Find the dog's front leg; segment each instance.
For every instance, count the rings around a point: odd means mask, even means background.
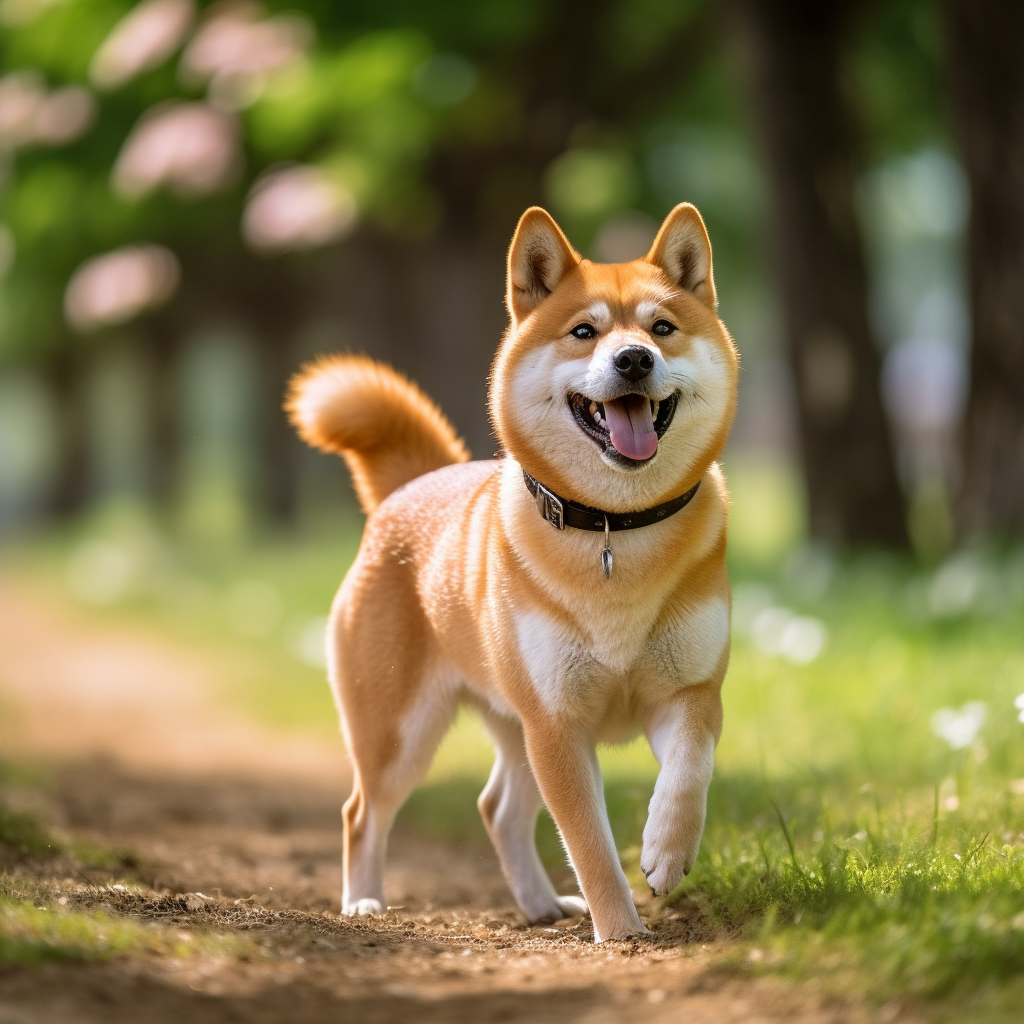
[[[721,730],[722,716],[720,685],[711,683],[685,688],[652,715],[646,729],[652,749],[661,767],[656,783],[643,836],[641,867],[655,895],[664,895],[672,891],[691,869],[696,859],[705,821],[707,794],[712,776],[714,748]]]
[[[561,834],[592,917],[596,942],[646,932],[633,903],[631,891],[620,864],[608,820],[599,765],[593,745],[569,724],[551,720],[526,730],[527,747],[531,766],[546,804]]]

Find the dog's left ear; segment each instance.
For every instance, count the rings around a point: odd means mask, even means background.
[[[540,207],[531,207],[522,216],[515,231],[508,256],[507,305],[513,322],[517,323],[529,315],[557,286],[560,281],[579,263],[580,258],[550,215]]]
[[[696,207],[689,203],[681,203],[674,208],[665,219],[645,260],[663,269],[668,277],[713,310],[717,309],[717,298],[713,278],[711,244],[702,218]]]

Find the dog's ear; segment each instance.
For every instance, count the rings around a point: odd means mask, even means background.
[[[711,244],[702,218],[696,207],[689,203],[681,203],[674,208],[665,219],[645,259],[663,270],[672,281],[678,284],[713,310],[717,308],[717,299],[713,277]]]
[[[507,306],[514,323],[523,320],[552,292],[565,275],[579,263],[580,258],[550,215],[540,207],[531,207],[522,215],[513,237],[508,256],[507,289]]]

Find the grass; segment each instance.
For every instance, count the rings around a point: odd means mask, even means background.
[[[0,856],[5,854],[14,857],[49,857],[55,855],[55,841],[44,827],[32,816],[26,813],[13,811],[0,802]]]
[[[39,865],[49,863],[72,869],[79,873],[91,871],[121,875],[134,869],[137,865],[134,856],[130,852],[72,838],[60,837],[44,826],[34,815],[11,809],[0,798],[0,870],[26,864]],[[0,761],[0,783],[13,778],[37,786],[46,783],[35,773],[22,773]]]
[[[148,954],[182,956],[199,953],[221,956],[245,956],[251,944],[238,937],[205,932],[197,934],[127,919],[112,912],[68,906],[68,897],[53,889],[53,883],[34,881],[19,870],[27,866],[44,875],[46,866],[55,867],[57,877],[72,873],[81,877],[85,868],[118,875],[133,864],[132,858],[116,850],[76,841],[65,841],[53,834],[31,814],[13,811],[0,802],[0,964],[34,964],[56,960],[101,961],[123,956]],[[130,885],[119,883],[105,888],[114,898],[130,892]],[[15,868],[17,875],[6,875],[4,868]],[[0,771],[0,777],[11,774],[7,771]]]
[[[131,956],[209,957],[251,959],[256,955],[256,944],[247,936],[199,929],[184,931],[178,927],[120,916],[115,912],[71,907],[67,896],[54,897],[48,887],[0,875],[0,964],[36,964],[48,961],[102,961]],[[118,885],[108,888],[112,898],[129,891],[127,886]]]
[[[735,601],[733,657],[725,688],[726,722],[709,799],[708,823],[697,867],[662,909],[698,916],[709,933],[725,939],[723,963],[731,970],[829,978],[837,986],[856,986],[878,1002],[911,996],[953,1019],[994,1020],[1024,994],[1024,732],[1012,702],[1024,688],[1024,552],[993,549],[963,552],[936,566],[866,554],[843,557],[809,547],[782,549],[797,532],[776,479],[772,525],[738,515],[732,549]],[[349,519],[338,541],[264,544],[251,551],[199,553],[162,547],[135,579],[96,613],[159,630],[230,665],[225,695],[248,713],[289,729],[326,733],[336,728],[321,668],[305,663],[299,627],[324,613],[357,539],[357,522]],[[427,781],[402,811],[402,825],[463,845],[487,842],[473,804],[491,765],[490,747],[477,721],[465,714],[444,744]],[[645,744],[639,742],[601,753],[610,816],[632,884],[641,889],[638,846],[657,768]],[[62,586],[84,540],[78,535],[25,550],[21,571]],[[240,636],[232,624],[232,603],[259,602],[261,587],[265,583],[281,608],[262,636]],[[955,749],[935,732],[935,713],[945,707],[955,719],[967,702],[984,704],[985,720]],[[565,863],[553,825],[543,820],[538,833],[542,854],[550,865]],[[756,502],[756,474],[734,488]]]

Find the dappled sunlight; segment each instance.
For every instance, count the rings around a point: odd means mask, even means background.
[[[249,0],[220,5],[213,8],[188,45],[181,59],[181,76],[188,83],[208,83],[210,101],[216,107],[226,110],[239,110],[249,106],[261,96],[271,75],[291,67],[309,47],[313,39],[313,27],[307,19],[294,13],[266,17],[264,6]]]
[[[269,171],[258,180],[251,191],[242,220],[242,233],[248,243],[256,250],[271,252],[316,247],[342,238],[354,228],[356,215],[355,200],[347,189],[318,168],[307,166],[295,166]]]
[[[91,259],[79,268],[69,282],[64,299],[65,314],[69,323],[79,331],[90,331],[107,325],[122,323],[136,316],[142,311],[159,306],[172,296],[178,285],[180,272],[178,260],[169,249],[155,244],[126,247]]]
[[[112,171],[112,181],[116,190],[125,197],[138,198],[165,185],[182,198],[196,198],[226,187],[240,173],[242,160],[237,122],[231,115],[200,103],[168,103],[152,109],[141,119],[125,142]]]
[[[70,85],[48,91],[43,77],[32,71],[17,71],[0,78],[0,150],[12,150],[28,145],[61,146],[76,140],[92,126],[97,114],[96,103],[90,91],[82,86]]]
[[[6,149],[13,148],[32,139],[34,135],[34,118],[43,100],[45,87],[41,76],[33,72],[13,72],[0,79],[0,141]]]
[[[159,65],[175,51],[184,39],[195,17],[196,6],[193,0],[146,0],[137,5],[116,24],[93,57],[89,70],[91,81],[100,89],[115,89],[141,73]]]

